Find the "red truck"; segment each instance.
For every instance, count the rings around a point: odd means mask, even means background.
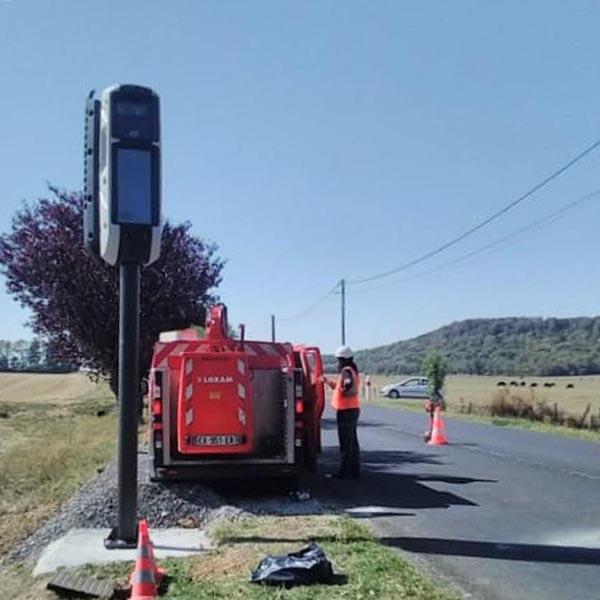
[[[226,307],[220,303],[208,312],[204,337],[200,338],[194,329],[161,336],[154,349],[149,380],[149,448],[151,460],[151,475],[154,480],[202,479],[247,477],[252,478],[278,477],[290,482],[306,469],[314,469],[321,449],[321,419],[325,404],[324,388],[321,379],[323,369],[320,351],[315,347],[274,342],[230,338]]]

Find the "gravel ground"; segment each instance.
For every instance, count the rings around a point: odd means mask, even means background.
[[[138,516],[148,520],[149,526],[162,528],[176,526],[204,528],[220,519],[236,519],[250,514],[267,515],[304,515],[325,513],[326,509],[317,500],[304,496],[297,497],[273,494],[250,498],[237,495],[236,490],[229,490],[224,497],[208,487],[191,483],[154,483],[149,481],[147,453],[140,452],[138,474]],[[34,562],[47,544],[74,528],[110,528],[114,525],[117,508],[116,463],[111,463],[100,473],[89,481],[60,509],[58,513],[16,548],[0,560],[0,564],[10,564],[23,561]]]
[[[305,500],[298,500],[291,498],[282,496],[280,497],[269,497],[264,499],[247,501],[235,502],[235,506],[240,509],[245,513],[249,513],[255,515],[262,515],[300,516],[330,513],[335,510],[333,507],[326,507],[317,500],[313,498],[309,498]]]

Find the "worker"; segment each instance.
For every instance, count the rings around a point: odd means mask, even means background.
[[[357,433],[357,427],[360,410],[360,380],[357,367],[353,359],[353,352],[349,346],[341,345],[335,352],[338,364],[338,377],[334,382],[323,375],[323,382],[333,390],[331,401],[332,406],[336,412],[337,425],[341,456],[341,462],[337,476],[342,479],[351,476],[356,478],[360,477],[360,451]]]

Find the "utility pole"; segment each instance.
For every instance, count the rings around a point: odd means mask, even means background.
[[[272,342],[275,342],[276,338],[275,318],[275,316],[273,313],[271,316],[271,336]]]
[[[345,279],[341,279],[340,283],[341,287],[341,341],[342,345],[346,344],[345,319],[345,314],[346,310],[345,303]]]

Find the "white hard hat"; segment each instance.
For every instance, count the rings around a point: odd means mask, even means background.
[[[352,350],[349,346],[345,345],[342,345],[337,348],[335,352],[335,357],[338,358],[343,358],[348,359],[353,358],[354,354]]]

